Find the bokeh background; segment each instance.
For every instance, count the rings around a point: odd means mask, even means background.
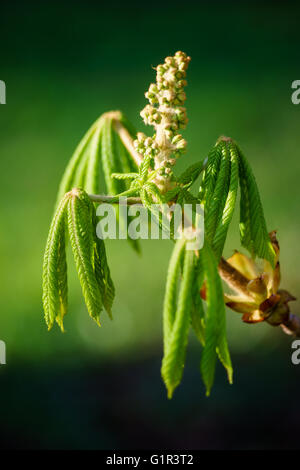
[[[64,336],[56,328],[48,334],[43,319],[41,301],[41,271],[42,257],[59,181],[65,166],[79,140],[93,121],[104,111],[122,109],[138,129],[145,130],[138,113],[145,106],[144,92],[155,77],[152,67],[180,48],[193,58],[188,73],[187,106],[190,122],[185,134],[189,144],[188,152],[177,165],[179,169],[204,157],[221,133],[234,137],[242,147],[257,176],[269,229],[277,229],[281,246],[282,284],[299,298],[300,172],[300,107],[291,103],[291,82],[300,78],[299,4],[286,2],[168,2],[152,0],[148,2],[7,2],[1,5],[1,76],[7,87],[7,104],[0,106],[1,214],[0,247],[0,338],[7,344],[7,365],[0,367],[0,448],[135,449],[228,449],[299,448],[299,407],[300,367],[291,364],[291,338],[269,325],[244,325],[238,314],[228,310],[228,335],[234,368],[234,386],[227,385],[224,369],[218,367],[212,396],[206,399],[199,372],[200,347],[191,333],[183,382],[169,402],[160,377],[160,362],[162,354],[161,314],[167,266],[172,247],[169,241],[146,241],[142,243],[142,257],[137,256],[125,242],[108,242],[108,256],[117,291],[113,323],[103,317],[103,326],[100,330],[87,315],[71,258],[69,263],[70,305]],[[237,218],[225,251],[229,254],[239,246]],[[300,304],[298,300],[293,305],[294,312],[300,314]]]

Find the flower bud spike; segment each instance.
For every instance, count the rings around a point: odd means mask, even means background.
[[[149,102],[141,112],[141,116],[146,124],[154,127],[155,133],[151,138],[145,138],[138,134],[134,146],[144,157],[150,154],[149,148],[150,144],[153,150],[152,155],[154,159],[154,169],[157,170],[164,166],[165,162],[169,161],[173,157],[179,157],[185,150],[186,146],[186,142],[177,131],[187,125],[186,111],[183,106],[186,98],[183,88],[186,84],[186,80],[183,80],[190,58],[184,53],[179,51],[172,57],[170,56],[165,59],[165,63],[157,66],[155,71],[157,71],[156,84],[150,84],[149,88],[145,95]],[[168,191],[174,184],[174,178],[172,170],[158,172],[156,183],[162,192]]]

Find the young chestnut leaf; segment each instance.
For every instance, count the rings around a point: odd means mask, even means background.
[[[112,313],[111,311],[115,295],[115,288],[111,277],[110,270],[108,265],[104,241],[97,237],[96,230],[96,219],[95,212],[93,212],[94,239],[94,264],[96,280],[97,280],[101,295],[104,307],[111,319],[112,317]]]
[[[130,165],[128,162],[128,154],[123,144],[120,140],[114,129],[114,121],[113,117],[108,116],[104,119],[101,153],[102,167],[108,192],[112,195],[116,195],[122,193],[130,188],[123,179],[115,178],[115,176],[121,174],[118,172],[124,172],[125,168],[134,169],[134,165]],[[138,240],[134,240],[127,236],[128,241],[137,252],[140,252],[140,249]],[[116,210],[116,214],[122,229],[124,230],[125,224],[123,218],[119,216],[119,209],[117,206]],[[120,118],[127,122],[125,117],[120,112]]]
[[[230,223],[232,218],[237,197],[238,182],[241,188],[240,211],[240,233],[242,245],[249,250],[251,254],[270,261],[273,266],[275,253],[269,239],[261,202],[256,182],[252,171],[246,159],[232,139],[221,137],[214,148],[210,153],[200,188],[199,197],[205,208],[205,236],[211,244],[218,259],[221,257]]]
[[[61,181],[58,192],[57,199],[57,205],[61,200],[64,195],[69,191],[77,184],[82,183],[82,186],[85,182],[85,176],[87,168],[87,161],[89,157],[90,153],[90,148],[91,140],[94,134],[98,128],[102,126],[102,118],[100,117],[90,128],[84,136],[78,145],[66,168]]]
[[[112,177],[112,173],[117,173],[119,170],[117,162],[116,144],[114,136],[113,123],[113,119],[108,116],[105,120],[103,127],[102,148],[101,150],[102,154],[102,166],[104,174],[106,186],[107,190],[109,194],[115,195],[119,193],[119,185],[117,181]]]
[[[161,372],[168,392],[168,398],[172,398],[175,388],[180,384],[183,372],[190,322],[190,318],[192,285],[194,266],[194,259],[195,255],[193,251],[184,249],[183,272],[175,315],[168,311],[168,301],[166,301],[166,318],[164,324],[166,323],[164,356],[162,362]],[[181,248],[180,239],[177,247],[172,264],[172,269],[178,270],[178,255],[180,258]],[[167,297],[173,297],[174,293],[174,282],[171,268],[170,277],[170,283],[171,293],[167,292]],[[174,302],[175,298],[170,298],[170,307]]]
[[[104,118],[95,131],[91,139],[89,153],[86,164],[86,174],[85,179],[82,186],[86,192],[94,194],[98,193],[100,189],[100,168],[101,148],[102,142],[101,144],[102,132],[103,134]]]
[[[221,257],[223,250],[229,226],[232,219],[236,201],[238,189],[238,177],[239,173],[238,158],[238,153],[236,147],[231,143],[225,143],[226,152],[231,155],[226,158],[230,158],[230,179],[228,191],[226,195],[226,199],[222,215],[217,226],[214,237],[212,246],[218,260]]]
[[[207,241],[200,253],[201,262],[203,267],[206,284],[206,302],[207,306],[205,320],[205,344],[202,355],[200,366],[202,377],[206,387],[206,395],[209,396],[214,380],[217,353],[225,369],[226,367],[229,382],[232,383],[232,366],[226,338],[226,323],[224,299],[222,285],[218,270],[217,261],[214,253]]]
[[[196,260],[194,272],[194,278],[192,284],[192,297],[191,320],[191,325],[198,339],[203,347],[205,343],[205,312],[202,299],[200,295],[200,291],[204,281],[204,270],[201,261],[201,259],[198,255],[198,259]]]
[[[94,268],[94,224],[92,224],[94,207],[86,193],[82,190],[76,188],[71,191],[68,206],[68,229],[72,250],[76,265],[77,271],[85,301],[89,314],[96,322],[100,327],[100,315],[102,308],[102,299]]]
[[[226,199],[228,193],[230,174],[230,162],[227,149],[224,143],[221,142],[216,145],[221,153],[221,157],[220,168],[216,180],[212,195],[208,194],[208,198],[205,203],[205,238],[212,243],[214,238],[219,221],[221,219]]]
[[[215,188],[217,177],[219,172],[222,155],[220,146],[216,145],[209,153],[207,159],[207,163],[203,174],[203,178],[200,186],[199,193],[199,197],[202,202],[208,207]]]
[[[45,250],[43,266],[43,305],[46,323],[50,331],[55,320],[58,324],[63,332],[63,318],[67,311],[67,268],[65,246],[66,212],[69,199],[67,194],[61,201],[57,209],[51,224]]]
[[[275,252],[272,246],[268,233],[261,201],[256,181],[254,175],[248,162],[238,147],[237,148],[239,156],[239,174],[241,191],[240,210],[240,230],[241,244],[248,249],[252,256],[256,256],[268,260],[274,268],[275,258]]]
[[[100,325],[99,319],[103,304],[110,317],[112,304],[114,299],[115,291],[107,261],[104,241],[97,238],[96,231],[96,221],[94,207],[87,194],[81,189],[75,188],[67,193],[59,204],[53,219],[48,237],[44,258],[43,271],[43,302],[45,318],[49,330],[53,325],[55,319],[63,332],[63,318],[67,310],[67,271],[65,247],[66,231],[69,236],[77,270],[85,301],[90,316]]]
[[[74,187],[81,187],[87,192],[92,194],[99,193],[100,189],[100,172],[101,162],[107,189],[111,195],[116,195],[123,192],[130,187],[126,181],[118,181],[112,177],[112,173],[132,171],[137,171],[137,166],[129,154],[127,149],[121,139],[115,128],[116,119],[121,123],[132,138],[133,129],[126,117],[120,112],[104,113],[91,127],[80,142],[73,155],[64,173],[58,192],[57,205],[66,192],[70,191]],[[140,252],[139,244],[138,240],[133,240],[127,238],[136,251]],[[124,221],[121,217],[119,222],[124,230]],[[116,207],[117,216],[118,218],[118,207]]]
[[[185,246],[185,239],[179,239],[176,243],[169,264],[166,285],[165,295],[164,299],[163,320],[164,344],[165,351],[166,350],[173,324],[176,312],[177,290],[177,286],[181,270],[181,265],[183,258]]]

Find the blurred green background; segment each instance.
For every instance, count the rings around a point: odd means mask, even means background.
[[[137,256],[125,242],[113,241],[108,242],[108,256],[117,292],[113,323],[103,317],[103,326],[100,330],[87,315],[71,257],[69,265],[70,308],[65,321],[66,335],[56,329],[48,333],[43,320],[41,301],[41,271],[42,257],[59,181],[65,166],[79,140],[93,121],[104,111],[122,109],[138,129],[151,132],[143,126],[139,113],[145,104],[144,92],[156,76],[151,68],[179,49],[193,57],[188,72],[187,105],[189,124],[185,134],[188,141],[188,152],[177,165],[179,169],[204,157],[221,133],[236,138],[249,159],[258,180],[269,230],[277,228],[281,249],[282,285],[299,297],[300,171],[300,107],[291,103],[291,82],[300,78],[299,4],[286,2],[117,2],[76,2],[11,2],[1,6],[1,78],[7,85],[7,104],[0,106],[1,214],[0,247],[1,278],[0,313],[0,338],[7,344],[7,365],[0,367],[0,395],[1,401],[0,448],[185,448],[276,448],[299,447],[298,423],[300,418],[298,403],[300,368],[291,364],[291,338],[269,325],[245,325],[237,313],[228,310],[228,338],[235,370],[233,387],[227,384],[224,371],[219,367],[211,399],[206,399],[199,372],[200,348],[191,334],[184,378],[172,401],[168,402],[160,377],[160,361],[162,353],[161,317],[165,277],[172,246],[168,241],[146,241],[142,243],[142,257]],[[225,251],[230,254],[239,244],[237,218]],[[292,304],[294,312],[300,314],[300,305],[298,300]]]

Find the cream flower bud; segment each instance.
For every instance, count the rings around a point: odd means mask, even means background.
[[[172,65],[174,61],[173,57],[166,57],[165,62],[167,65]]]
[[[177,135],[172,139],[172,143],[173,145],[179,142],[182,138],[183,137],[179,134]]]
[[[178,141],[176,145],[176,149],[181,150],[185,149],[187,145],[187,141],[186,143],[185,139],[182,139]]]
[[[178,94],[177,95],[178,100],[181,100],[179,101],[184,102],[186,98],[186,94],[183,92],[181,92]]]
[[[144,133],[140,132],[137,133],[137,138],[139,142],[144,142],[144,141],[146,137]]]
[[[144,142],[145,147],[150,147],[152,144],[152,139],[149,137],[147,137]]]
[[[156,68],[157,73],[162,74],[164,73],[166,69],[165,69],[164,65],[158,65]]]

